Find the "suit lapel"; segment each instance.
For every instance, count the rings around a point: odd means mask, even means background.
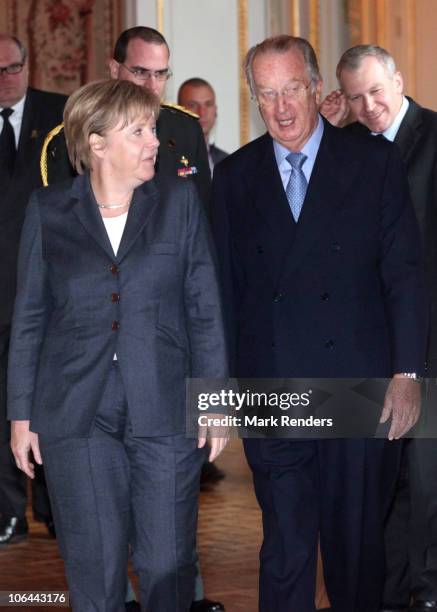
[[[283,271],[288,274],[293,273],[299,266],[316,241],[326,230],[337,210],[343,206],[346,192],[358,169],[358,163],[351,161],[354,156],[349,156],[343,140],[336,129],[331,127],[325,120],[324,125],[324,133],[312,172],[301,214],[297,225],[295,237],[285,261]]]
[[[261,150],[261,154],[256,168],[255,169],[256,173],[251,181],[250,190],[253,202],[256,208],[263,218],[267,227],[281,240],[289,240],[290,234],[290,230],[294,230],[295,223],[289,206],[275,158],[272,139],[266,134],[260,142]]]
[[[83,226],[93,239],[107,254],[114,261],[115,256],[108,236],[91,187],[88,172],[86,174],[79,176],[74,180],[72,190],[72,197],[77,200],[73,210],[76,215]]]
[[[124,258],[136,240],[138,236],[142,231],[148,219],[155,209],[158,203],[158,192],[154,181],[148,181],[135,190],[129,211],[125,227],[116,260],[120,261]]]
[[[38,109],[34,103],[33,91],[29,88],[27,93],[23,111],[23,114],[17,151],[16,163],[15,167],[18,173],[22,172],[29,162],[28,160],[32,160],[39,152],[33,149],[38,148],[40,141],[37,137],[42,135],[38,133],[39,118],[38,115]]]
[[[121,261],[126,255],[134,243],[158,203],[158,192],[154,182],[150,181],[135,189],[118,252],[116,257],[115,255],[94,196],[87,173],[76,178],[73,183],[72,192],[72,198],[77,200],[73,208],[74,212],[85,229],[93,239],[107,254],[113,260]]]
[[[403,161],[407,166],[411,156],[420,137],[421,125],[422,125],[421,112],[421,108],[411,99],[409,99],[409,106],[406,114],[399,128],[394,141],[400,149]]]

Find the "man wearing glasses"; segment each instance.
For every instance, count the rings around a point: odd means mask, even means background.
[[[207,211],[209,207],[210,187],[210,173],[207,152],[201,128],[197,116],[176,105],[162,103],[157,125],[157,135],[160,142],[156,167],[157,174],[178,177],[183,180],[193,180]],[[169,65],[169,48],[165,39],[157,30],[143,26],[136,26],[122,32],[115,44],[113,58],[109,60],[110,75],[114,79],[129,80],[152,91],[162,100],[166,83],[172,74]],[[57,182],[75,174],[69,163],[63,133],[55,129],[50,137],[47,149],[47,183]]]
[[[202,202],[208,207],[210,187],[210,175],[206,148],[198,119],[180,108],[163,102],[157,124],[157,135],[160,142],[156,169],[158,174],[174,176],[195,180]],[[113,58],[109,63],[111,77],[131,81],[152,91],[161,99],[163,98],[166,82],[172,75],[169,65],[169,48],[165,39],[159,32],[150,27],[139,26],[123,31],[115,44]]]
[[[0,252],[0,285],[1,289],[0,312],[0,547],[18,542],[26,537],[28,528],[25,516],[27,500],[27,479],[16,466],[9,445],[9,423],[6,418],[6,373],[10,326],[15,295],[17,254],[24,213],[31,191],[41,185],[39,165],[40,150],[47,131],[61,119],[66,97],[58,94],[45,92],[28,87],[29,74],[26,50],[18,39],[5,34],[0,34]],[[32,483],[32,503],[35,518],[46,523],[50,531],[54,534],[50,506],[42,468],[37,466],[35,479]]]

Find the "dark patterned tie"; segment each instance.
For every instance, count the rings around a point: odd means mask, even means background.
[[[16,153],[15,137],[13,128],[9,120],[10,115],[14,112],[12,108],[4,108],[0,113],[3,118],[3,128],[0,135],[0,162],[1,172],[8,176],[12,176],[14,168]]]
[[[308,156],[300,152],[296,153],[290,152],[286,158],[291,166],[291,174],[286,189],[286,195],[294,218],[297,223],[302,208],[306,193],[307,185],[307,181],[302,169],[303,165]]]

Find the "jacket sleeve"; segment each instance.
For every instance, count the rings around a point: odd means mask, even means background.
[[[393,373],[410,372],[424,373],[425,364],[427,329],[427,316],[426,297],[420,236],[415,215],[410,196],[406,172],[396,147],[392,145],[387,167],[382,200],[381,213],[380,270],[383,286],[385,305],[391,332],[391,349]]]
[[[195,189],[187,182],[188,193],[185,274],[185,307],[191,359],[191,376],[195,378],[226,378],[228,374],[227,354],[225,340],[222,307],[214,249],[208,223]]]
[[[27,420],[31,418],[32,404],[40,353],[49,314],[49,295],[47,283],[47,267],[43,254],[41,218],[37,192],[34,192],[27,207],[25,220],[22,232],[18,262],[18,270],[17,291],[12,326],[8,366],[8,419],[13,420]]]
[[[211,212],[212,231],[217,251],[219,275],[224,307],[225,326],[229,355],[230,375],[235,377],[238,339],[240,294],[241,288],[245,286],[245,280],[243,272],[238,264],[231,236],[231,222],[229,210],[232,205],[232,199],[229,186],[229,173],[225,172],[225,166],[220,164],[215,167],[212,185]]]

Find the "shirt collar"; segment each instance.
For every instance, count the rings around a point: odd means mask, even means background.
[[[308,161],[314,164],[318,152],[324,129],[323,121],[319,113],[317,125],[315,129],[301,150],[307,157],[306,163]],[[291,151],[275,140],[273,140],[274,151],[276,160],[278,167],[280,166],[290,152]]]
[[[403,95],[403,100],[399,111],[394,120],[389,128],[382,133],[386,139],[392,142],[394,141],[398,131],[407,111],[409,106],[409,102],[407,98]]]
[[[15,122],[22,119],[26,97],[26,95],[14,105],[10,107],[14,112],[11,116],[11,120],[13,116],[13,118]],[[1,107],[1,111],[2,109],[6,107]]]

